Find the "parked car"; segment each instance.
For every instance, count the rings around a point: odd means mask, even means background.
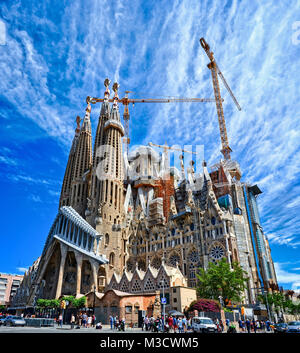
[[[0,319],[0,326],[4,324],[4,320],[6,319],[6,316],[2,316],[1,314]]]
[[[193,317],[192,320],[192,328],[193,332],[206,333],[214,333],[218,332],[217,329],[217,327],[211,319],[207,317]]]
[[[274,333],[285,333],[287,331],[288,325],[287,323],[277,323],[279,324],[274,324],[274,329],[273,327]]]
[[[25,320],[20,316],[8,316],[4,321],[4,325],[7,326],[23,326],[23,328],[26,324]]]
[[[285,332],[290,333],[300,333],[300,321],[293,321],[288,323],[287,331]]]

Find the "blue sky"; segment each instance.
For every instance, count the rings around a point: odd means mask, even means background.
[[[258,184],[264,193],[260,196],[259,207],[263,225],[270,242],[279,282],[285,288],[300,288],[300,124],[299,81],[300,27],[300,1],[223,1],[219,0],[147,1],[32,1],[0,1],[0,111],[1,243],[0,272],[21,273],[40,255],[50,227],[57,211],[60,189],[71,143],[74,133],[76,115],[84,116],[86,95],[102,97],[104,92],[103,80],[107,77],[120,83],[120,97],[126,89],[133,91],[132,96],[145,98],[169,96],[182,97],[213,97],[210,73],[206,66],[209,60],[198,42],[202,35],[211,46],[220,68],[242,107],[242,112],[237,111],[226,91],[221,87],[230,146],[233,150],[232,157],[240,163],[245,181]],[[131,144],[158,143],[204,145],[205,158],[210,166],[220,159],[220,141],[215,104],[211,103],[186,103],[182,104],[136,104],[131,110]],[[92,106],[92,125],[94,134],[100,106]]]

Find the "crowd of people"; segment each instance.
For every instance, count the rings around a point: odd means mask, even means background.
[[[165,320],[163,320],[163,317],[157,317],[156,320],[153,316],[147,317],[149,316],[145,316],[143,319],[142,330],[145,331],[160,332],[165,331],[163,332],[178,333],[182,333],[186,332],[191,329],[191,319],[187,319],[185,316],[181,317],[173,317],[170,315],[165,317]]]
[[[114,330],[125,331],[125,318],[118,318],[118,316],[109,316],[109,321],[111,330]]]
[[[254,332],[254,333],[261,332],[268,332],[272,331],[271,322],[268,320],[264,321],[262,320],[258,320],[252,319],[254,320],[247,319],[245,320],[239,320],[239,323],[238,321],[240,331],[249,333]]]

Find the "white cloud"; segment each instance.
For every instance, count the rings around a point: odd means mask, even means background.
[[[16,166],[18,163],[15,159],[7,157],[8,156],[0,156],[0,163],[6,164],[10,166]]]
[[[23,273],[29,270],[28,269],[27,267],[17,267],[17,269],[18,271]]]
[[[38,203],[42,202],[42,201],[39,195],[35,195],[31,194],[33,195],[29,195],[29,199],[33,201],[34,202],[38,202]]]
[[[281,284],[291,285],[291,288],[286,288],[289,289],[296,290],[300,290],[300,274],[296,273],[290,272],[292,270],[287,271],[283,268],[284,266],[282,263],[276,262],[275,261],[274,265],[278,282],[283,283]]]
[[[158,2],[146,7],[139,2],[133,1],[124,6],[123,2],[95,1],[77,1],[63,8],[62,23],[53,23],[48,19],[35,15],[26,19],[51,30],[44,35],[40,49],[30,36],[25,25],[23,30],[9,29],[7,36],[7,45],[0,48],[3,59],[0,64],[0,88],[8,101],[22,116],[32,120],[64,145],[67,154],[74,132],[76,115],[84,113],[86,95],[103,96],[103,80],[107,77],[121,81],[120,96],[127,90],[137,92],[130,95],[145,98],[168,96],[193,97],[214,97],[210,73],[207,67],[208,59],[199,42],[202,35],[211,46],[219,66],[242,108],[241,112],[237,111],[229,95],[221,83],[221,93],[224,98],[224,112],[230,146],[233,150],[232,157],[240,163],[243,174],[243,180],[258,184],[264,191],[259,197],[259,205],[262,223],[272,245],[298,246],[300,223],[299,185],[300,175],[300,127],[299,74],[298,61],[300,46],[292,45],[291,26],[297,19],[297,0],[291,1],[287,7],[283,2],[231,2],[186,0],[169,2],[163,5]],[[131,119],[130,123],[131,139],[133,144],[152,142],[162,144],[204,144],[206,160],[210,166],[220,158],[220,138],[215,103],[172,103],[166,104],[140,104],[130,108]],[[21,17],[20,5],[16,5],[11,11],[6,11],[6,16]],[[93,129],[95,132],[99,105],[92,107]],[[63,33],[58,42],[52,43],[51,33]],[[52,61],[54,56],[58,61]]]

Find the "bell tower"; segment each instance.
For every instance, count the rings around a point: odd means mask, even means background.
[[[80,133],[80,123],[81,119],[78,115],[76,119],[77,125],[77,126],[70,151],[68,160],[67,165],[64,176],[61,192],[59,204],[59,208],[63,206],[69,206],[71,201],[71,186],[73,178],[74,172],[74,166],[77,146]]]
[[[71,201],[70,205],[83,217],[85,216],[85,212],[87,205],[87,199],[89,192],[89,176],[92,164],[92,146],[91,125],[90,118],[91,106],[89,102],[88,104],[81,128],[77,146],[75,155],[74,166],[74,171],[73,180],[71,184]]]
[[[96,202],[96,215],[94,219],[95,229],[104,236],[100,246],[100,252],[105,255],[109,259],[109,263],[106,268],[106,277],[110,278],[114,271],[121,272],[124,267],[124,255],[124,243],[122,238],[123,206],[123,181],[124,177],[123,166],[122,139],[124,135],[124,129],[120,120],[120,114],[118,104],[118,83],[114,83],[113,88],[114,93],[112,109],[109,109],[108,102],[109,92],[108,87],[109,81],[106,81],[105,99],[102,105],[99,124],[97,131],[98,135],[96,139],[98,146],[98,151],[94,151],[93,196]]]

